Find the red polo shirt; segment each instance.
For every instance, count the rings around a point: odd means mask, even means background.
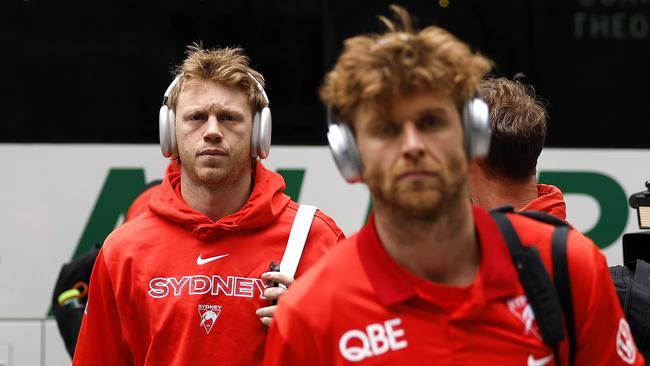
[[[426,362],[437,365],[526,365],[531,366],[556,365],[552,351],[542,342],[533,313],[528,304],[504,240],[491,216],[482,209],[473,208],[474,219],[481,255],[479,271],[473,284],[465,288],[435,284],[406,271],[387,254],[376,233],[373,219],[357,234],[342,243],[293,286],[281,301],[270,330],[265,352],[265,365],[341,365],[352,364],[375,365],[405,365]],[[578,344],[576,365],[643,365],[643,359],[636,349],[621,310],[602,254],[589,240],[575,232],[571,232],[568,239],[568,257],[573,293]],[[553,227],[521,216],[509,215],[524,244],[536,246],[547,268],[551,265],[550,239]],[[561,354],[567,357],[566,344],[561,344]]]

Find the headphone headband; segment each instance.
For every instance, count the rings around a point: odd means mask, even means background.
[[[268,98],[263,87],[262,86],[259,82],[251,73],[247,72],[247,74],[249,77],[255,84],[258,90],[259,90],[263,97],[264,101],[267,105],[267,108],[270,104],[269,100]]]
[[[180,79],[183,75],[183,73],[181,73],[175,77],[166,90],[164,94],[163,104],[166,105],[167,100],[172,91],[176,86],[179,83]]]
[[[330,105],[327,105],[326,108],[326,117],[327,125],[330,126],[336,123],[340,123],[339,122],[334,120],[334,116],[333,109]]]

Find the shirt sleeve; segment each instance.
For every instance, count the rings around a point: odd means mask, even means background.
[[[569,246],[569,267],[573,297],[577,344],[575,365],[607,366],[620,365],[645,365],[644,360],[635,344],[628,324],[625,318],[610,275],[604,255],[600,251],[592,242],[578,232],[572,231],[569,238],[570,243],[576,243]]]
[[[124,365],[132,365],[131,357],[127,347],[123,340],[122,325],[113,288],[108,270],[105,263],[104,248],[98,254],[91,276],[88,299],[75,351],[73,362],[74,366],[96,365],[100,366],[105,365],[117,366]]]

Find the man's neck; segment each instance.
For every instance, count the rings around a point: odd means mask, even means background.
[[[529,204],[532,201],[538,198],[538,191],[535,176],[532,176],[525,180],[519,181],[512,180],[495,176],[484,175],[480,181],[472,181],[472,201],[477,205],[487,210],[506,205],[510,205],[518,210]]]
[[[437,283],[459,286],[468,286],[474,281],[480,262],[479,248],[475,234],[471,207],[467,199],[446,207],[439,217],[431,220],[422,220],[399,213],[394,208],[383,205],[377,202],[374,209],[375,223],[378,235],[389,255],[405,268],[421,277]]]
[[[188,174],[181,172],[181,194],[187,205],[196,211],[204,214],[216,222],[223,217],[227,216],[236,212],[244,206],[250,196],[252,189],[252,178],[251,174],[243,174],[239,180],[229,184],[219,185],[205,185],[191,178]]]

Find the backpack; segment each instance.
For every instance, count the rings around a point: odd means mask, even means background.
[[[647,358],[650,354],[650,264],[640,259],[630,262],[626,262],[626,265],[609,266],[611,276],[622,307],[629,324],[633,337],[640,352]]]
[[[63,265],[60,271],[54,288],[51,307],[60,333],[65,344],[68,353],[72,358],[74,353],[87,299],[87,290],[90,283],[91,272],[101,246],[96,245],[83,255]],[[63,293],[78,289],[82,290],[75,295],[70,296],[66,299],[62,298]]]
[[[552,236],[552,257],[554,277],[552,281],[542,261],[536,248],[523,246],[511,222],[507,217],[505,213],[514,213],[512,206],[504,206],[490,211],[498,226],[505,240],[529,304],[534,312],[543,342],[553,350],[555,359],[559,361],[559,344],[565,337],[563,325],[566,325],[569,349],[568,366],[575,365],[576,345],[575,323],[567,261],[567,238],[570,228],[566,222],[539,211],[522,211],[516,213],[535,220],[555,226]]]

